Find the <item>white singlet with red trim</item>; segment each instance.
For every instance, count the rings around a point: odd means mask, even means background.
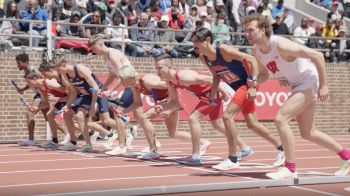
[[[109,66],[109,70],[113,72],[116,75],[120,75],[118,74],[117,65],[113,65],[115,64],[110,60],[110,55],[112,55],[112,53],[110,53],[114,50],[118,50],[116,49],[109,48],[108,53],[107,59],[105,61],[105,65]],[[132,66],[130,61],[125,57],[126,58],[122,58],[121,62],[122,66]]]
[[[257,58],[273,76],[274,79],[281,80],[287,80],[293,91],[297,91],[304,90],[310,88],[316,96],[317,95],[319,79],[318,78],[318,73],[316,67],[311,60],[303,58],[297,58],[293,61],[290,62],[285,60],[280,54],[277,47],[277,41],[280,36],[271,36],[270,39],[271,50],[267,53],[263,53],[258,45],[256,45],[255,52]]]

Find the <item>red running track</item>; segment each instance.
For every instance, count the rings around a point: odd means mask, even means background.
[[[171,139],[160,140],[162,145],[160,152],[164,155],[159,162],[142,161],[134,158],[118,157],[109,157],[104,155],[101,141],[97,144],[96,153],[83,154],[74,152],[49,151],[36,147],[25,148],[12,144],[6,144],[0,145],[0,195],[38,195],[57,194],[66,195],[71,192],[77,195],[117,195],[122,190],[129,194],[148,193],[141,191],[154,187],[166,191],[169,186],[178,190],[184,187],[195,187],[199,185],[210,188],[219,189],[222,184],[235,182],[240,183],[266,181],[265,172],[277,170],[271,166],[277,153],[272,145],[258,137],[248,137],[243,139],[254,149],[254,154],[240,161],[242,167],[239,171],[217,172],[209,167],[218,163],[227,156],[227,146],[225,138],[211,138],[212,146],[207,152],[203,165],[199,167],[189,167],[177,164],[174,159],[191,153],[191,144]],[[297,167],[302,176],[306,178],[322,177],[326,178],[339,168],[340,163],[337,155],[314,144],[296,137],[296,147]],[[296,186],[286,186],[267,188],[253,188],[234,190],[225,190],[189,193],[180,193],[177,195],[230,195],[234,194],[243,195],[293,195],[297,194],[306,195],[350,195],[350,180],[344,183],[321,184]],[[350,149],[350,135],[332,135],[336,140],[345,147]],[[135,140],[133,152],[140,151],[147,143],[143,140]]]

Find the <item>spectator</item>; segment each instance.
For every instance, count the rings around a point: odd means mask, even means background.
[[[273,8],[273,5],[271,4],[269,0],[262,0],[260,4],[260,6],[261,6],[270,10],[270,14]]]
[[[83,27],[81,26],[65,25],[59,24],[56,29],[57,33],[58,36],[65,37],[81,37],[81,38],[85,37],[85,32]],[[80,21],[81,17],[81,14],[79,10],[75,10],[71,13],[71,17],[62,22],[67,23],[76,23],[76,24]]]
[[[156,35],[155,36],[155,41],[158,42],[164,42],[175,43],[177,42],[175,38],[175,32],[171,31],[157,31]],[[177,58],[178,57],[178,53],[175,48],[175,45],[169,45],[155,44],[155,48],[159,49],[162,53],[163,54],[170,54],[173,58]],[[169,29],[169,18],[167,15],[163,15],[160,23],[159,28],[168,29]]]
[[[293,15],[288,8],[285,8],[283,13],[284,21],[283,21],[287,26],[290,34],[292,34],[294,29],[294,24],[295,20]]]
[[[198,11],[198,13],[202,13],[200,12],[205,11],[207,10],[207,6],[205,5],[207,5],[207,1],[205,0],[196,0],[196,4]]]
[[[160,6],[161,9],[163,13],[166,13],[166,10],[169,8],[171,8],[171,0],[159,0]]]
[[[257,12],[261,14],[262,15],[267,17],[271,25],[272,24],[274,23],[274,19],[272,17],[271,11],[266,4],[262,3],[264,4],[262,4],[258,7]]]
[[[284,0],[278,0],[277,3],[277,5],[273,8],[271,14],[272,12],[272,18],[275,18],[278,13],[283,12],[285,8],[284,4]]]
[[[93,19],[93,12],[95,12],[97,9],[101,14],[101,18],[103,26],[104,25],[111,25],[112,23],[112,22],[106,15],[107,6],[103,3],[100,2],[95,5],[97,6],[94,6],[94,11],[86,15],[81,18],[80,22],[84,24],[91,24],[91,23]]]
[[[273,33],[279,35],[288,35],[289,33],[288,27],[287,26],[283,21],[283,13],[281,12],[277,14],[275,19],[275,23],[272,24]]]
[[[348,18],[350,18],[350,0],[344,0],[344,16]]]
[[[334,21],[330,19],[327,19],[326,25],[325,23],[323,26],[323,31],[322,36],[330,38],[335,37],[338,35],[337,29],[335,27]],[[327,42],[327,47],[331,44],[332,40],[330,39],[328,39]]]
[[[81,15],[83,15],[83,16],[88,14],[87,7],[87,5],[89,0],[75,0],[77,9],[80,11]]]
[[[30,33],[34,35],[39,35],[46,36],[47,33],[46,28],[46,22],[48,18],[48,13],[47,11],[42,9],[37,5],[37,1],[35,0],[30,0],[29,3],[28,9],[24,12],[23,17],[23,19],[31,20],[35,20],[45,22],[43,23],[37,23],[33,24],[33,29]],[[27,32],[29,31],[29,22],[21,22],[20,24],[23,30]],[[32,44],[35,48],[39,46],[40,38],[33,38],[32,40]]]
[[[333,4],[337,3],[337,6],[338,10],[344,10],[343,5],[342,3],[337,0],[327,0],[323,3],[325,4],[324,7],[330,10],[332,8]]]
[[[15,19],[20,19],[16,4],[14,1],[9,1],[6,8],[7,12],[6,18]],[[14,21],[10,21],[10,22],[12,26],[12,34],[26,34],[26,32],[22,31],[20,24],[20,22]],[[10,39],[13,44],[13,45],[18,46],[24,45],[28,45],[28,40],[24,38],[16,37],[12,37],[8,38]]]
[[[126,49],[129,53],[131,56],[135,56],[142,57],[151,55],[152,57],[158,56],[162,53],[154,47],[154,44],[146,44],[142,43],[142,44],[137,43],[133,43],[133,44],[128,45]],[[154,41],[154,34],[152,30],[147,30],[131,29],[130,32],[130,36],[132,41]],[[146,13],[142,13],[140,17],[140,19],[134,26],[136,27],[149,28],[151,27],[148,22],[148,16]]]
[[[5,36],[0,36],[0,51],[10,51],[12,49],[13,45],[9,37]],[[7,21],[0,21],[0,33],[2,34],[6,34],[11,35],[12,33],[12,26],[11,22]],[[3,18],[4,16],[4,12],[1,11],[0,13],[0,17]]]
[[[333,2],[330,12],[327,14],[327,18],[334,20],[339,19],[343,16],[339,13],[338,8],[338,2]]]
[[[152,0],[138,0],[136,6],[137,12],[139,13],[145,10],[146,7],[150,7],[151,1]]]
[[[216,20],[217,16],[217,14],[222,13],[224,17],[225,21],[225,24],[229,24],[228,17],[228,13],[227,8],[226,8],[224,3],[223,0],[216,0],[214,6],[215,4],[214,9],[215,7],[215,12],[212,13],[211,18],[208,19],[211,19],[210,22],[213,20]]]
[[[128,4],[127,9],[124,10],[124,13],[126,17],[128,22],[128,26],[132,26],[136,24],[138,21],[138,15],[136,6],[137,2],[137,0],[130,0]]]
[[[330,55],[335,57],[337,62],[343,62],[341,61],[349,62],[350,58],[350,53],[343,50],[350,50],[350,40],[348,39],[335,39],[337,40],[333,40],[331,45],[333,49],[336,49],[340,51],[333,51],[333,55]],[[338,34],[339,32],[338,38],[348,38],[347,34],[346,36],[347,30],[348,29],[344,26],[340,27]]]
[[[158,16],[158,14],[155,14],[155,16],[152,15],[151,8],[149,7],[145,7],[147,8],[143,11],[148,15],[148,23],[150,23],[150,26],[154,28],[158,26],[158,22],[160,21],[160,18],[157,17],[162,17],[160,16],[162,15]]]
[[[212,1],[208,1],[207,5],[205,6],[207,6],[207,10],[206,11],[208,15],[207,18],[208,20],[207,21],[211,24],[213,22],[215,22],[216,13],[215,12],[214,5]]]
[[[339,28],[345,25],[345,23],[342,18],[336,18],[338,19],[334,20],[335,29],[337,30],[341,29]]]
[[[210,30],[211,28],[211,26],[209,22],[208,24],[207,12],[204,11],[200,13],[200,20],[201,20],[203,24],[203,28],[204,27]]]
[[[309,28],[308,17],[307,19],[306,17],[301,20],[301,25],[297,27],[294,31],[293,35],[296,36],[298,36],[293,40],[300,44],[305,45],[307,44],[308,38],[311,34],[315,33],[314,29]],[[299,38],[300,37],[302,38]]]
[[[17,8],[18,13],[20,18],[22,18],[24,13],[27,9],[28,5],[26,1],[24,0],[14,0],[15,3]],[[9,1],[12,1],[10,0],[5,0],[4,2],[4,6],[2,7],[7,8],[8,4]],[[4,15],[7,16],[7,9],[2,10],[4,11]]]
[[[186,0],[180,0],[179,4],[179,8],[184,15],[188,15],[190,11],[189,10],[190,6],[187,4]]]
[[[162,10],[160,9],[159,2],[158,0],[152,0],[150,9],[151,13],[151,16],[154,17],[157,22],[160,21],[161,18],[163,14]]]
[[[117,41],[121,42],[124,38],[124,41],[131,41],[129,38],[128,31],[127,29],[117,28],[113,28],[110,27],[106,28],[106,33],[105,31],[106,37],[107,39],[111,39],[113,41]],[[125,25],[121,23],[122,16],[121,16],[119,12],[117,12],[113,15],[112,19],[113,23],[113,27],[125,27]],[[112,43],[111,41],[110,46],[114,48],[121,49],[121,43],[113,42]]]
[[[114,7],[110,13],[110,16],[112,17],[107,16],[112,19],[113,17],[116,13],[120,16],[121,16],[121,22],[122,24],[127,26],[127,19],[125,15],[124,14],[123,10],[118,6],[114,6]],[[110,5],[112,5],[111,3]]]
[[[120,0],[117,4],[117,6],[116,7],[120,9],[122,11],[126,10],[128,6],[128,0]]]
[[[73,0],[64,0],[64,2],[58,5],[58,7],[56,11],[54,11],[53,20],[54,21],[65,20],[70,18],[73,10],[77,10],[78,8],[73,4]]]
[[[185,22],[185,16],[176,8],[172,8],[170,12],[167,13],[169,14],[167,14],[169,18],[170,22],[169,23],[169,27],[173,29],[180,29],[181,27]]]
[[[88,24],[103,25],[104,15],[103,11],[101,9],[97,8],[96,9],[93,13],[92,18],[93,19],[86,24]],[[105,35],[104,33],[105,29],[104,27],[86,27],[85,30],[85,35],[88,39],[89,38],[96,34],[100,34]]]
[[[197,9],[197,6],[195,5],[193,5],[190,10],[190,11],[189,15],[186,16],[187,20],[188,21],[192,24],[190,25],[193,26],[193,30],[195,26],[195,22],[199,20]]]
[[[217,16],[216,22],[212,23],[211,26],[211,30],[213,34],[213,42],[216,44],[230,41],[231,39],[230,33],[229,31],[229,27],[224,23],[225,19],[225,18],[224,14],[220,13]],[[221,34],[216,34],[216,33],[220,33]]]
[[[319,38],[309,38],[307,44],[308,47],[318,49],[324,49],[326,46],[326,40],[324,39]],[[317,25],[315,29],[316,29],[316,32],[312,34],[311,33],[311,37],[313,36],[316,37],[322,37],[323,27],[320,23],[319,25]]]

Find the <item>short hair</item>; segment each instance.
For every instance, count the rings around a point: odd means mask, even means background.
[[[54,67],[58,67],[62,65],[67,63],[66,58],[65,60],[64,56],[55,56],[52,62],[53,62],[54,66]]]
[[[39,71],[41,72],[48,71],[52,70],[55,66],[52,62],[42,62],[39,66]]]
[[[171,63],[167,66],[171,67],[172,65],[172,57],[171,56],[167,54],[162,54],[164,55],[160,55],[154,58],[154,61],[157,62],[162,61],[160,60],[165,60],[165,59],[169,61]]]
[[[256,14],[252,14],[245,17],[244,20],[243,24],[245,25],[246,24],[253,21],[257,21],[257,24],[258,28],[263,29],[265,29],[265,34],[268,38],[271,37],[272,33],[272,26],[266,16],[260,15],[262,14],[254,13]]]
[[[96,34],[92,36],[88,41],[88,46],[91,47],[97,43],[98,42],[103,40],[103,35],[99,34]]]
[[[32,69],[28,71],[24,76],[25,79],[29,79],[42,78],[42,76],[36,69]]]
[[[26,53],[22,53],[20,54],[19,54],[15,57],[16,61],[19,61],[25,63],[29,63],[29,57]]]
[[[120,67],[118,71],[119,74],[118,75],[122,78],[133,78],[139,75],[135,68],[133,66],[127,65],[123,65],[125,66]]]
[[[211,38],[211,43],[213,43],[213,41],[212,32],[208,29],[204,27],[202,27],[197,29],[193,32],[192,37],[196,36],[197,37],[199,41],[205,41],[206,38],[209,37]]]

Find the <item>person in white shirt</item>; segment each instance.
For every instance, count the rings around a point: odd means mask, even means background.
[[[308,18],[303,18],[301,22],[301,25],[297,27],[294,31],[293,35],[302,37],[304,38],[297,38],[299,37],[294,38],[294,41],[300,44],[305,45],[307,44],[308,38],[311,34],[315,33],[315,29],[309,27]]]

